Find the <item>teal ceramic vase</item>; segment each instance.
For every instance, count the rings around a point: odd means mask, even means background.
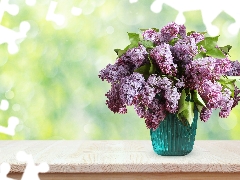
[[[194,112],[194,116],[193,121],[191,125],[184,126],[180,120],[179,121],[176,114],[168,114],[165,119],[161,122],[159,126],[156,130],[150,129],[150,133],[153,149],[158,155],[167,156],[183,156],[188,154],[192,151],[195,139],[196,132],[197,126],[198,112],[196,108],[195,106]]]

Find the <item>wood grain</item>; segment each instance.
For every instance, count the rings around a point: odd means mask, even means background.
[[[119,177],[127,179],[142,178],[148,178],[168,177],[173,178],[184,177],[185,179],[193,177],[201,178],[206,176],[219,179],[229,177],[236,178],[240,177],[240,141],[236,140],[231,141],[225,140],[199,140],[195,141],[194,149],[191,153],[185,156],[158,156],[152,149],[151,141],[125,140],[113,140],[109,141],[105,140],[57,140],[59,141],[52,140],[40,141],[42,140],[10,141],[0,141],[0,164],[5,161],[11,165],[11,175],[16,176],[20,173],[24,172],[26,164],[21,162],[17,161],[16,156],[17,152],[24,151],[29,154],[32,154],[34,161],[37,165],[42,162],[47,162],[51,168],[47,174],[40,174],[41,179],[66,179],[78,179],[79,177],[87,179],[89,177],[93,178],[112,179],[123,179]]]

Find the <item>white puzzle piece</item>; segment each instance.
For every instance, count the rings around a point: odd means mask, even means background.
[[[57,6],[58,2],[52,1],[50,3],[46,17],[47,22],[48,21],[52,21],[55,22],[58,26],[62,26],[63,25],[65,21],[65,17],[63,15],[59,14],[55,14],[54,12]]]
[[[9,164],[4,162],[4,164],[3,162],[0,166],[0,180],[14,180],[16,179],[8,178],[7,175],[10,171],[10,167],[11,168]]]
[[[37,167],[35,164],[33,158],[31,154],[27,154],[27,153],[23,151],[19,151],[16,156],[18,161],[26,162],[27,164],[24,172],[22,176],[21,180],[40,180],[38,173],[44,173],[49,171],[49,165],[45,162],[40,163]]]
[[[72,7],[71,12],[72,15],[77,16],[81,15],[82,11],[82,9],[77,7]]]
[[[8,45],[8,51],[10,54],[14,54],[17,53],[19,49],[17,43],[16,45],[16,40],[25,38],[26,37],[26,33],[28,32],[30,28],[30,24],[28,22],[24,21],[20,23],[19,30],[18,32],[12,30],[4,26],[0,25],[0,35],[1,33],[0,40],[0,44],[7,43]],[[0,24],[5,11],[12,15],[17,15],[19,11],[19,7],[17,5],[13,4],[9,4],[9,0],[1,0],[0,5]]]
[[[9,118],[8,121],[8,127],[4,127],[0,125],[0,133],[8,134],[9,135],[14,136],[15,134],[15,129],[16,127],[19,123],[19,119],[17,117],[13,117],[13,116]]]
[[[240,16],[239,5],[238,7],[239,2],[235,0],[222,1],[215,1],[203,0],[200,2],[197,0],[180,0],[182,1],[176,0],[165,0],[167,1],[160,0],[155,0],[152,4],[151,6],[151,10],[156,13],[159,13],[162,9],[162,4],[164,3],[175,9],[179,12],[176,18],[176,23],[180,24],[184,24],[185,22],[185,18],[183,14],[183,12],[189,11],[200,10],[201,10],[202,15],[204,24],[206,25],[208,33],[212,36],[214,36],[218,35],[219,31],[218,27],[212,25],[213,20],[223,11],[235,19],[236,22],[232,24],[228,27],[228,31],[232,34],[236,35],[239,31],[240,25]]]

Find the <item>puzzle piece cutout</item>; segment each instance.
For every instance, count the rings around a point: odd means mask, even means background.
[[[9,0],[1,0],[0,3],[0,23],[1,23],[4,12],[8,12],[10,14],[14,16],[18,14],[19,10],[19,7],[18,6],[14,4],[9,4],[9,2],[8,4]]]
[[[130,3],[133,4],[131,3],[135,3],[139,0],[129,0]]]
[[[63,25],[65,21],[65,17],[63,15],[59,14],[55,14],[54,12],[56,8],[58,3],[54,1],[51,1],[50,3],[46,17],[47,22],[48,21],[52,21],[56,23],[57,25],[61,26]]]
[[[27,153],[23,151],[19,151],[16,157],[18,161],[26,162],[27,164],[24,172],[22,176],[21,180],[40,180],[38,173],[44,173],[49,171],[49,165],[45,162],[40,163],[38,166],[36,166],[33,160],[33,158],[31,154],[27,154]]]
[[[1,164],[0,167],[0,180],[14,180],[16,179],[8,178],[7,175],[10,171],[10,167],[11,168],[9,164],[10,163],[5,163],[5,162]]]
[[[22,39],[26,37],[26,33],[28,32],[30,28],[30,24],[28,22],[24,21],[22,23],[21,21],[19,28],[19,32],[14,31],[8,28],[1,25],[0,26],[0,35],[1,33],[0,40],[0,44],[7,43],[8,45],[8,52],[11,54],[15,54],[19,49],[17,44],[16,43],[17,40]],[[9,0],[2,0],[0,3],[0,23],[1,23],[4,12],[8,12],[9,14],[14,15],[18,14],[19,10],[19,8],[17,5],[13,4],[9,4]]]
[[[29,6],[34,6],[36,4],[36,0],[25,0],[25,3]]]
[[[6,127],[0,126],[0,133],[2,133],[7,134],[12,136],[15,135],[15,129],[16,127],[19,123],[19,119],[17,117],[13,117],[13,116],[9,118],[8,121],[8,127]]]
[[[0,108],[1,110],[6,111],[9,107],[9,102],[8,101],[3,99],[2,101],[1,99]]]
[[[162,8],[162,4],[164,3],[175,9],[179,12],[176,18],[176,23],[180,24],[184,24],[185,22],[185,18],[183,14],[183,12],[189,11],[200,10],[201,10],[202,16],[203,21],[207,28],[208,33],[213,36],[218,35],[219,31],[219,28],[213,25],[212,24],[213,20],[223,11],[235,19],[236,22],[232,24],[228,27],[228,31],[232,34],[235,35],[239,32],[240,26],[240,12],[238,7],[238,2],[234,0],[222,1],[218,1],[218,2],[206,0],[202,0],[200,4],[198,0],[181,0],[183,1],[175,0],[156,0],[152,3],[151,8],[151,10],[156,13],[160,12]],[[212,7],[216,7],[217,8],[212,8]],[[205,5],[208,4],[207,6]]]
[[[17,53],[19,49],[17,43],[16,45],[16,40],[25,38],[26,37],[26,33],[28,32],[30,28],[30,24],[28,22],[24,21],[22,22],[21,22],[19,30],[21,31],[17,32],[10,29],[0,25],[0,34],[3,36],[0,36],[0,44],[7,43],[8,45],[8,50],[10,54],[14,54]]]
[[[77,7],[72,7],[71,12],[72,15],[77,16],[78,16],[82,13],[82,9]]]
[[[33,160],[33,158],[31,154],[27,154],[27,153],[23,151],[19,151],[16,156],[17,160],[19,161],[26,162],[27,164],[23,174],[21,178],[21,180],[40,180],[38,173],[44,173],[49,171],[49,165],[45,162],[40,163],[38,166],[36,166]],[[0,180],[14,180],[16,179],[8,178],[7,175],[10,171],[11,168],[9,164],[4,162],[4,163],[1,164],[0,169]]]

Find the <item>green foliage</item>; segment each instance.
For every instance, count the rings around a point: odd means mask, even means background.
[[[157,32],[159,32],[159,29],[157,28],[149,28],[152,29]],[[141,29],[139,30],[144,31],[148,30],[150,29]]]
[[[200,55],[198,54],[193,58],[196,59],[196,56],[199,57],[211,56],[217,58],[221,59],[224,58],[225,58],[225,56],[221,50],[217,48],[217,44],[218,38],[220,36],[217,36],[213,37],[204,37],[206,38],[197,44],[198,48],[199,52],[200,51],[200,47],[202,46],[206,49],[206,53],[201,52]]]
[[[179,108],[177,114],[178,119],[185,125],[187,125],[187,124],[191,125],[194,117],[194,102],[188,101],[186,101],[187,94],[186,93],[184,88],[181,93],[181,96],[178,104]],[[190,95],[189,93],[188,95]]]
[[[146,64],[140,67],[133,72],[139,72],[137,73],[143,74],[144,78],[147,79],[148,78],[150,74],[149,73],[151,65],[149,62],[148,64]]]
[[[187,32],[188,37],[190,35],[192,35],[190,34],[197,32],[195,31],[189,31],[191,32]],[[207,33],[208,32],[199,32],[197,33],[203,34],[203,35]]]
[[[229,79],[228,76],[221,76],[219,80],[217,81],[222,84],[223,89],[227,88],[230,89],[231,93],[231,96],[234,97],[235,84],[236,80],[237,79]]]
[[[146,49],[150,49],[154,48],[154,45],[152,41],[146,40],[141,40],[139,43],[143,45]]]
[[[128,33],[129,38],[130,42],[130,46],[129,44],[124,50],[119,49],[115,49],[113,50],[117,53],[118,57],[122,56],[123,54],[127,52],[127,50],[131,48],[138,47],[139,45],[138,43],[140,40],[139,34],[135,33]]]
[[[178,104],[179,108],[177,114],[178,117],[181,122],[185,125],[187,125],[187,121],[190,126],[193,120],[194,114],[194,107],[195,105],[200,113],[203,107],[206,107],[206,105],[202,98],[198,93],[197,90],[191,91],[187,88],[182,90],[180,98]]]
[[[199,113],[200,113],[203,107],[206,107],[206,105],[202,98],[198,93],[197,90],[194,90],[192,93],[192,97],[195,104],[197,108]]]
[[[174,46],[175,44],[179,39],[180,38],[172,38],[174,39],[170,40],[169,45]]]
[[[233,46],[227,45],[223,47],[218,47],[227,55],[229,55],[229,52],[232,47]]]
[[[138,45],[138,43],[140,40],[139,34],[135,33],[128,33],[129,39],[131,44],[127,47],[130,48],[137,47]]]

